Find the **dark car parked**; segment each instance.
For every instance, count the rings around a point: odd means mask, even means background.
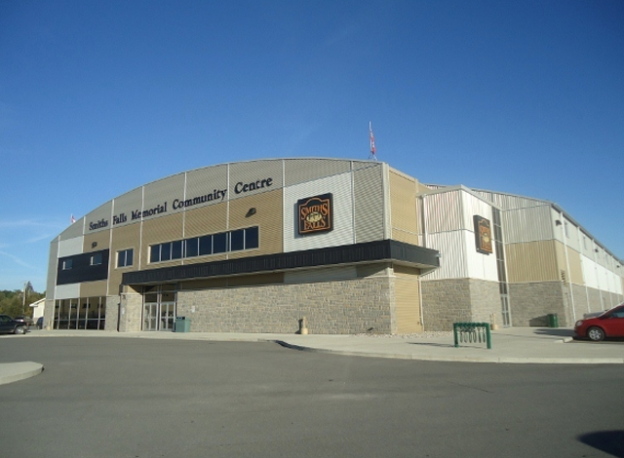
[[[575,325],[575,332],[578,337],[584,338],[588,338],[593,341],[600,341],[609,337],[624,337],[624,303],[623,303],[597,316],[577,321]]]
[[[7,315],[0,315],[0,333],[5,334],[26,334],[28,326],[25,322],[15,320]]]

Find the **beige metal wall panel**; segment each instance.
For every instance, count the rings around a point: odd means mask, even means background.
[[[559,268],[557,264],[557,255],[555,247],[555,240],[543,241],[511,244],[506,246],[506,256],[508,276],[509,283],[534,282],[560,281],[560,275]]]
[[[351,172],[307,182],[298,185],[290,186],[284,189],[284,252],[288,252],[318,248],[345,245],[354,243],[353,212],[353,195],[351,189]],[[297,200],[321,195],[326,193],[333,193],[333,230],[329,232],[318,233],[300,237],[297,232],[296,210]]]
[[[196,203],[191,206],[186,207],[186,212],[208,205],[213,205],[225,202],[228,197],[228,166],[226,164],[193,170],[186,173],[186,191],[183,199],[188,200],[198,199],[200,202]]]
[[[461,193],[458,189],[453,191],[424,196],[424,206],[426,233],[429,234],[460,230],[463,226],[463,218],[461,202]]]
[[[415,269],[411,272],[401,272],[395,268],[395,298],[396,302],[395,309],[396,313],[397,333],[402,334],[422,332],[423,328],[421,321],[420,300],[418,277],[418,270]]]
[[[142,213],[142,220],[149,220],[162,217],[164,215],[169,215],[182,212],[185,208],[174,208],[174,201],[182,199],[184,195],[185,177],[185,173],[180,173],[148,184],[144,186],[144,192]]]
[[[88,297],[99,296],[107,296],[107,281],[105,280],[103,281],[85,282],[80,285],[80,297],[84,298]]]
[[[46,285],[46,299],[53,299],[55,290],[57,270],[58,264],[58,257],[59,243],[56,239],[50,243],[48,262],[47,278]]]
[[[61,240],[58,244],[58,258],[69,256],[77,254],[83,253],[84,237],[80,236],[72,239]]]
[[[461,278],[465,278],[469,276],[468,267],[466,242],[464,231],[453,231],[434,234],[430,234],[427,239],[427,247],[440,251],[440,268],[426,275],[426,280],[433,280]]]
[[[64,240],[73,239],[77,237],[82,236],[84,232],[85,219],[84,217],[77,220],[63,231],[59,236],[59,240]],[[68,218],[69,220],[69,215]]]
[[[171,241],[181,240],[183,237],[182,224],[183,218],[183,214],[172,214],[174,215],[163,216],[146,220],[143,221],[142,234],[142,247],[140,257],[141,265],[143,269],[164,267],[178,265],[182,264],[180,260],[161,262],[149,264],[149,250],[150,245]]]
[[[141,220],[140,215],[142,210],[143,192],[143,187],[139,187],[118,197],[113,200],[113,206],[112,210],[113,214],[112,219],[112,228],[120,227],[136,223]]]
[[[374,165],[367,167],[363,167],[353,172],[354,201],[355,205],[354,215],[356,243],[361,243],[379,240],[383,240],[384,236],[384,194],[383,167]]]
[[[357,271],[355,266],[345,266],[343,267],[336,267],[313,269],[285,272],[284,275],[284,284],[295,284],[321,282],[334,281],[343,281],[357,279]]]
[[[101,231],[108,231],[112,225],[112,201],[109,201],[89,213],[85,217],[85,228],[84,233],[86,235]]]
[[[502,212],[502,224],[505,242],[509,244],[552,240],[554,237],[551,220],[550,205],[513,210]]]
[[[110,229],[93,232],[88,234],[83,237],[84,241],[83,252],[100,251],[109,248],[110,244]]]
[[[55,287],[55,291],[54,295],[55,299],[65,299],[76,298],[80,297],[80,284],[77,283],[75,284],[59,285]]]
[[[283,187],[283,160],[266,160],[262,161],[254,161],[229,164],[229,184],[228,199],[232,200],[272,191]]]
[[[254,226],[259,226],[259,249],[237,252],[230,252],[228,257],[231,259],[277,253],[281,253],[283,249],[283,192],[281,188],[275,190],[238,199],[229,202],[229,231]],[[256,209],[255,214],[247,216],[251,207]]]
[[[184,221],[184,237],[187,238],[223,232],[227,230],[227,225],[228,203],[224,202],[219,204],[198,208],[185,212]]]
[[[297,184],[304,183],[317,179],[351,171],[351,161],[344,160],[322,159],[307,159],[284,159],[284,185],[289,186]]]
[[[109,262],[109,292],[112,294],[118,294],[123,274],[125,272],[140,270],[141,253],[145,248],[140,245],[141,223],[135,222],[134,224],[120,227],[113,228]],[[119,268],[117,268],[117,252],[128,249],[133,249],[133,265]]]
[[[418,241],[417,203],[416,192],[416,180],[394,170],[390,169],[389,174],[390,198],[391,215],[392,239],[399,241],[416,245]]]
[[[568,254],[569,272],[572,283],[579,285],[584,285],[583,270],[581,263],[581,256],[579,252],[569,247],[567,248]]]

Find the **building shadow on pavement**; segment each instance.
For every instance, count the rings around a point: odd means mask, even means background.
[[[575,332],[571,329],[561,328],[536,328],[534,332],[537,335],[545,335],[563,337],[573,337]]]
[[[624,458],[624,430],[615,430],[613,431],[601,431],[582,435],[578,437],[579,441],[596,449],[618,458]]]

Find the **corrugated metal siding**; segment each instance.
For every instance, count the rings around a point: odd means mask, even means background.
[[[353,205],[351,187],[351,173],[346,173],[339,175],[284,188],[284,252],[295,251],[352,244],[354,239],[353,228]],[[296,212],[296,204],[299,199],[320,195],[326,193],[333,193],[333,223],[334,229],[330,232],[301,236],[297,235]]]
[[[493,202],[498,207],[504,210],[523,208],[527,208],[544,205],[544,202],[540,200],[524,197],[516,196],[500,193],[491,192],[479,190],[472,190],[477,194],[481,196],[486,200]]]
[[[404,334],[422,332],[423,328],[421,320],[418,277],[395,273],[395,291],[396,305],[395,307],[396,313],[397,333]]]
[[[113,200],[113,215],[117,217],[120,220],[124,218],[126,220],[112,225],[115,228],[137,223],[141,218],[133,220],[132,217],[132,212],[140,211],[142,210],[143,188],[141,187],[133,190],[118,197]]]
[[[97,251],[109,248],[110,242],[110,229],[106,229],[88,234],[84,236],[83,252]]]
[[[219,204],[192,209],[185,212],[185,218],[184,237],[187,238],[227,231],[227,219],[228,203],[224,202]]]
[[[433,280],[455,278],[465,278],[469,276],[465,237],[464,231],[454,231],[428,235],[428,248],[439,250],[441,255],[440,262],[440,268],[426,275],[426,280]]]
[[[369,167],[359,169],[353,173],[354,187],[355,213],[354,217],[355,221],[355,225],[356,243],[360,243],[378,240],[382,240],[384,235],[384,211],[383,168],[377,164]]]
[[[135,222],[134,224],[121,227],[115,227],[112,232],[112,238],[110,254],[109,281],[109,292],[117,294],[121,281],[123,272],[134,271],[138,270],[142,267],[139,265],[141,257],[140,237],[141,223]],[[121,268],[117,268],[117,253],[122,250],[133,249],[133,265]]]
[[[151,264],[149,262],[149,249],[150,245],[170,241],[180,240],[183,238],[182,225],[182,214],[174,214],[166,216],[162,216],[158,218],[153,218],[143,221],[142,236],[142,247],[140,255],[142,269],[153,268],[157,268],[177,265],[181,265],[181,260],[162,262]]]
[[[212,200],[185,208],[187,212],[209,205],[213,205],[223,203],[228,197],[227,193],[228,185],[228,165],[218,165],[194,170],[186,173],[186,190],[184,195],[184,199],[190,199],[210,195]],[[226,191],[225,196],[215,199],[217,190],[221,196],[221,191]]]
[[[85,216],[86,223],[85,224],[85,235],[90,234],[101,231],[108,231],[112,225],[112,201],[109,201],[96,209],[92,211]],[[90,227],[94,227],[101,221],[106,221],[106,226],[99,228],[93,229]]]
[[[476,248],[476,241],[474,231],[461,231],[466,248],[465,252],[466,256],[468,277],[472,278],[498,282],[498,275],[496,257],[496,247],[493,243],[493,253],[487,254],[479,253]]]
[[[283,185],[283,160],[265,160],[263,161],[256,161],[231,164],[229,170],[230,175],[228,197],[231,200],[250,196],[281,188]],[[235,193],[238,183],[247,184],[268,179],[271,178],[271,186],[245,192]]]
[[[251,251],[231,252],[228,257],[229,259],[283,252],[283,192],[281,188],[275,190],[230,201],[229,218],[229,230],[232,230],[254,226],[259,226],[260,241],[259,248]],[[256,213],[250,216],[246,216],[250,208],[256,208]]]
[[[511,244],[506,246],[507,263],[509,283],[551,281],[561,281],[559,269],[557,263],[557,255],[555,247],[555,240],[550,241],[542,241],[536,242]]]
[[[334,281],[343,281],[352,280],[357,278],[356,266],[346,266],[344,267],[337,267],[318,269],[313,269],[289,272],[284,272],[284,283],[289,284],[295,284],[319,282]]]
[[[343,173],[351,171],[351,161],[343,160],[319,159],[284,159],[285,173],[285,186],[289,186],[307,182],[321,178]]]
[[[54,296],[56,282],[56,278],[58,262],[58,256],[59,242],[55,240],[50,243],[50,248],[48,261],[48,265],[46,287],[46,298],[51,300]]]
[[[55,287],[55,293],[54,295],[55,299],[63,299],[76,298],[80,297],[80,284],[77,283],[75,284],[60,285]]]
[[[507,244],[552,240],[554,236],[552,228],[551,219],[550,206],[542,206],[537,207],[513,210],[502,212],[502,224],[504,235],[504,239]]]
[[[391,213],[392,239],[399,241],[416,245],[418,242],[418,227],[416,203],[416,181],[390,169],[389,174]]]
[[[463,217],[461,203],[461,192],[458,190],[425,196],[424,203],[426,214],[426,223],[427,228],[426,232],[430,234],[444,232],[459,230],[463,228]]]
[[[582,256],[582,267],[584,280],[587,287],[598,289],[598,278],[596,269],[597,265],[592,259]]]
[[[59,236],[61,241],[66,240],[73,239],[76,237],[82,236],[84,231],[85,217],[79,219],[74,223],[64,230]]]
[[[474,232],[474,215],[478,215],[488,219],[492,224],[492,206],[482,200],[467,192],[463,191],[461,193],[463,219],[461,228]]]
[[[144,186],[144,196],[143,211],[145,211],[156,208],[166,203],[167,205],[166,213],[156,213],[152,216],[147,216],[142,220],[148,220],[156,218],[163,217],[163,214],[169,215],[181,212],[182,209],[173,209],[173,199],[184,199],[184,190],[185,174],[181,173],[151,183]]]
[[[584,285],[583,273],[583,269],[581,263],[581,255],[576,251],[568,247],[568,259],[570,275],[570,278],[573,283],[580,285]]]
[[[72,239],[60,241],[58,245],[58,258],[69,256],[71,255],[83,253],[84,237],[80,236]]]

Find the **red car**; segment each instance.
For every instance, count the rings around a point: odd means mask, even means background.
[[[593,341],[600,341],[607,337],[624,337],[624,303],[623,303],[603,313],[596,317],[580,320],[576,322],[574,330],[578,337],[587,338]]]

